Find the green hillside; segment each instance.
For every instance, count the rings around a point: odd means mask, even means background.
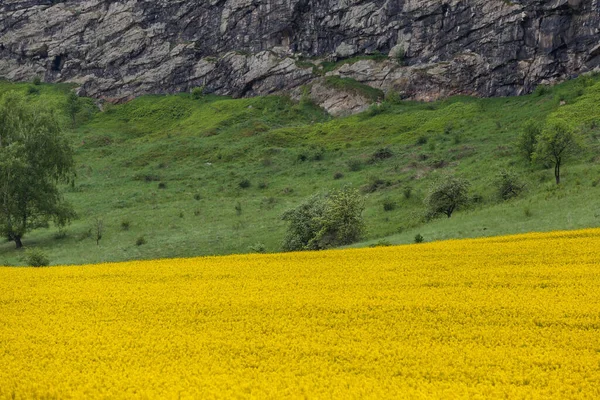
[[[600,179],[600,78],[585,76],[552,88],[539,88],[534,94],[524,97],[481,99],[458,97],[432,103],[423,103],[389,100],[360,115],[334,119],[307,101],[297,105],[285,97],[262,97],[241,99],[183,94],[167,96],[144,96],[123,105],[104,104],[102,112],[92,99],[84,99],[73,130],[69,119],[63,114],[65,129],[76,150],[77,178],[74,184],[63,188],[66,199],[72,203],[80,217],[63,232],[51,227],[32,232],[24,238],[24,246],[45,251],[53,264],[63,264],[252,252],[261,243],[270,252],[280,251],[285,224],[280,215],[314,193],[347,186],[359,188],[366,198],[365,220],[368,234],[361,245],[411,243],[418,232],[428,241],[524,232],[600,226],[600,203],[598,199]],[[564,119],[584,137],[585,149],[564,165],[562,185],[555,185],[552,170],[527,163],[514,146],[524,124],[532,119],[543,125],[548,120]],[[449,218],[425,222],[423,200],[433,179],[448,172],[471,180],[472,205]],[[64,112],[69,86],[1,83],[0,92],[14,90],[26,92],[28,99]],[[527,184],[525,193],[509,202],[497,199],[496,174],[508,167],[517,172]],[[0,264],[21,265],[22,252],[14,250],[14,243],[0,243]],[[105,233],[98,246],[88,233],[94,220],[102,219]]]

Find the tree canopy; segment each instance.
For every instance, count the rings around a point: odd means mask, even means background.
[[[520,152],[528,162],[533,162],[533,155],[536,149],[537,142],[538,138],[542,131],[541,125],[537,121],[533,120],[528,120],[525,124],[521,133],[518,139],[517,146]]]
[[[59,123],[53,111],[28,104],[24,96],[15,92],[8,92],[0,98],[0,233],[8,239],[15,242],[17,248],[22,247],[22,238],[28,232],[34,229],[47,226],[51,220],[58,226],[65,226],[75,215],[71,206],[63,200],[57,186],[58,182],[67,182],[74,177],[74,168],[73,151],[63,134]]]
[[[581,148],[581,144],[577,136],[572,128],[567,122],[559,120],[551,123],[542,131],[538,138],[533,158],[535,160],[548,163],[554,166],[554,172],[556,184],[560,184],[561,176],[561,167],[567,158],[575,154],[577,150]]]
[[[282,219],[290,224],[282,247],[286,251],[309,250],[319,250],[349,244],[359,240],[364,232],[364,223],[362,217],[362,213],[364,209],[364,200],[355,189],[347,189],[337,190],[325,195],[315,195],[311,197],[297,207],[283,214]]]
[[[431,218],[436,217],[442,214],[450,218],[455,210],[463,206],[467,205],[469,200],[468,195],[470,184],[467,180],[452,176],[444,176],[437,180],[433,183],[425,200],[425,204],[427,208],[427,217]]]

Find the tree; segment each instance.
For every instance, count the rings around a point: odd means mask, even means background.
[[[442,214],[450,218],[454,211],[469,203],[468,192],[470,184],[467,180],[451,176],[446,176],[434,182],[430,188],[429,192],[424,202],[427,208],[427,216],[431,218],[438,216]]]
[[[533,120],[529,120],[525,124],[517,142],[517,146],[520,152],[529,163],[533,160],[533,155],[535,151],[538,138],[542,131],[541,127],[537,121]]]
[[[78,96],[75,92],[71,91],[67,97],[66,110],[68,116],[70,117],[73,128],[76,126],[76,117],[81,109],[81,105],[80,100]]]
[[[357,190],[347,188],[332,192],[326,195],[314,195],[297,207],[284,213],[282,219],[289,223],[287,233],[284,240],[283,247],[284,251],[311,250],[319,250],[349,244],[359,240],[364,231],[364,223],[362,217],[362,213],[364,209],[364,201]]]
[[[332,192],[326,199],[323,216],[321,218],[321,227],[314,240],[319,243],[323,248],[333,247],[350,244],[359,240],[364,231],[364,223],[362,217],[362,213],[365,207],[364,200],[359,194],[358,190],[348,189],[339,190]]]
[[[559,120],[551,123],[544,129],[538,138],[535,150],[533,157],[534,161],[539,161],[554,165],[554,172],[556,184],[560,184],[561,167],[568,157],[572,156],[580,147],[578,139],[572,128],[565,122],[565,121]]]
[[[320,225],[319,218],[322,216],[324,208],[324,200],[322,195],[314,195],[298,206],[285,212],[282,216],[282,220],[288,222],[287,232],[283,244],[283,250],[288,251],[303,250],[308,249],[308,245],[320,229]]]
[[[104,229],[104,224],[102,219],[98,217],[97,217],[93,220],[91,229],[92,233],[98,247],[100,241],[103,237]]]
[[[50,220],[60,227],[64,226],[76,215],[70,205],[63,200],[57,187],[58,182],[68,182],[74,175],[73,151],[63,136],[55,115],[50,111],[28,105],[23,96],[14,92],[9,92],[0,98],[0,234],[15,242],[17,249],[22,247],[22,238],[27,232],[40,227],[47,227]]]

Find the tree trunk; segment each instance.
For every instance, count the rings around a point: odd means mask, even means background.
[[[560,163],[557,162],[555,166],[555,173],[556,183],[557,185],[560,184]]]
[[[21,249],[23,246],[20,236],[14,236],[14,241],[16,245],[16,249]]]

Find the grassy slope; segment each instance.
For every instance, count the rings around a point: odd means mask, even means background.
[[[187,95],[142,97],[124,105],[107,107],[101,114],[90,105],[79,114],[79,128],[67,131],[77,149],[78,177],[75,187],[65,187],[66,198],[73,203],[81,218],[68,228],[66,237],[58,238],[55,228],[33,232],[25,238],[25,246],[42,248],[54,263],[88,263],[115,260],[248,252],[255,243],[263,243],[269,251],[278,251],[285,226],[279,215],[314,192],[348,185],[363,188],[375,181],[385,182],[375,192],[367,194],[365,217],[370,241],[358,245],[362,246],[378,242],[407,243],[419,232],[428,240],[598,226],[600,222],[600,205],[597,201],[599,169],[598,155],[600,84],[595,78],[581,78],[551,89],[546,93],[515,98],[479,99],[460,97],[429,104],[408,102],[386,103],[377,110],[342,119],[332,119],[314,107],[295,105],[280,96],[235,100],[210,96],[196,101]],[[556,188],[551,171],[529,166],[519,158],[513,145],[524,122],[531,118],[542,121],[560,116],[582,129],[589,148],[564,168],[564,184]],[[422,224],[422,200],[433,177],[448,170],[472,180],[472,192],[484,200],[468,210],[458,212],[449,220],[439,220]],[[528,182],[528,191],[523,198],[501,204],[495,197],[492,181],[499,170],[509,167],[519,171]],[[68,87],[41,85],[41,94],[31,94],[30,99],[61,108]],[[95,217],[104,219],[105,232],[99,246],[85,235]],[[0,244],[0,264],[19,264],[20,254],[8,243]],[[371,163],[371,155],[384,146],[392,150],[394,157]],[[1,83],[0,90],[27,90],[31,85]],[[384,212],[383,201],[396,201],[396,210]],[[350,171],[349,161],[362,165],[358,171]],[[143,235],[147,243],[137,247],[136,240]],[[130,230],[122,230],[122,221],[130,221]],[[245,179],[252,185],[245,189],[238,184]],[[344,175],[340,180],[332,178],[337,171]],[[410,199],[403,196],[410,187]]]

